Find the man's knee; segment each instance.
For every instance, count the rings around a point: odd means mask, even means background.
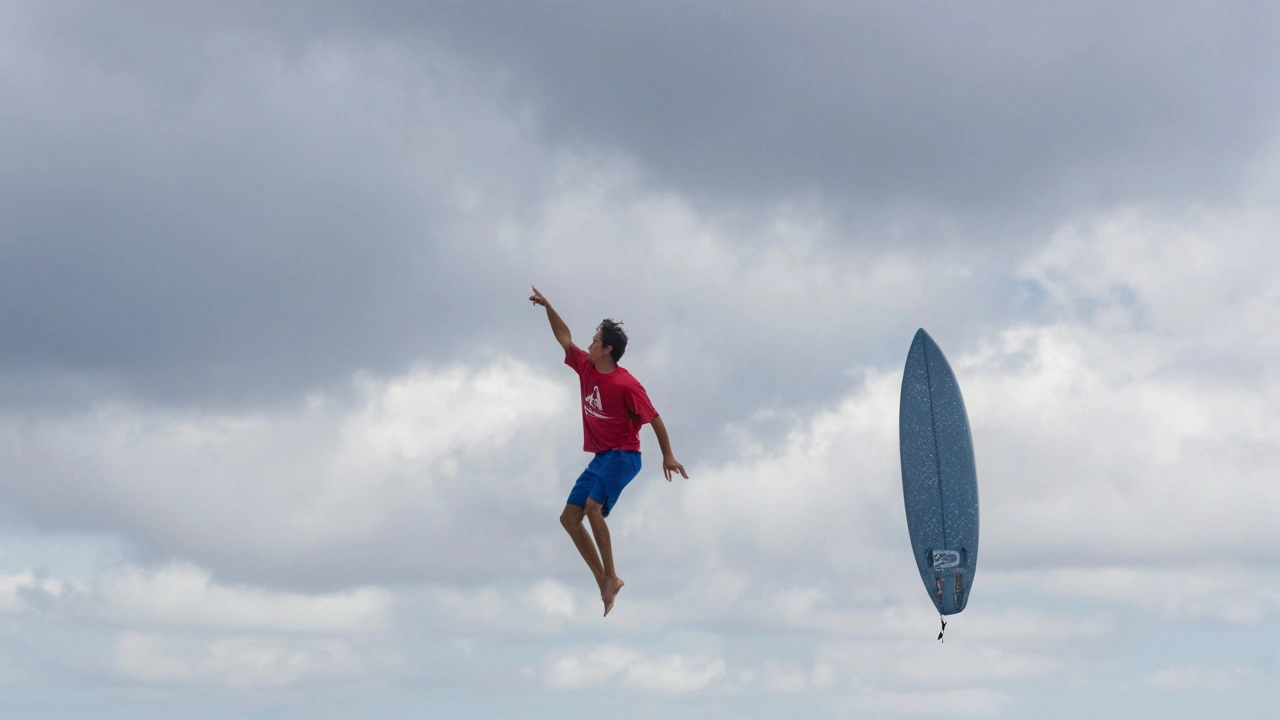
[[[563,527],[568,531],[572,531],[574,527],[580,525],[583,519],[584,512],[584,508],[567,504],[560,517],[560,521]]]

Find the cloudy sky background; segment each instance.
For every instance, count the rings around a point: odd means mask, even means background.
[[[1258,715],[1280,674],[1280,370],[1280,93],[1280,12],[1270,3],[950,4],[697,2],[357,3],[0,2],[0,697],[7,717],[596,717],[602,703],[617,717],[1130,717],[1138,710],[1174,718]],[[910,559],[897,464],[897,391],[915,328],[927,327],[956,367],[973,425],[982,502],[982,551],[971,603],[936,643],[937,618]],[[644,381],[692,478],[665,484],[651,430],[643,431],[648,463],[611,519],[624,594],[605,620],[592,582],[556,518],[584,462],[574,379],[527,289],[541,288],[585,345],[601,316],[625,318],[633,341],[623,364]]]

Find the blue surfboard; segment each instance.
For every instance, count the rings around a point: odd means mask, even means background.
[[[963,398],[955,375],[938,345],[924,329],[918,329],[908,353],[901,386],[899,428],[901,470],[906,517],[914,556],[923,582],[941,616],[959,613],[965,608],[972,587],[977,557],[979,533],[979,509],[976,470],[971,433]]]

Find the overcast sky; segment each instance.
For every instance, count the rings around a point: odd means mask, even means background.
[[[1280,676],[1280,269],[1280,8],[1269,2],[536,2],[100,2],[0,0],[0,699],[6,718],[525,718],[928,717],[1263,717]],[[937,618],[910,556],[898,467],[897,408],[903,363],[916,328],[925,327],[950,357],[971,415],[982,505],[982,548],[970,603],[936,643]],[[642,430],[646,466],[609,518],[624,592],[605,619],[589,574],[556,519],[584,464],[576,382],[540,310],[526,301],[532,283],[554,304],[584,347],[601,317],[622,317],[632,339],[622,363],[644,383],[691,478],[664,483],[654,434]]]

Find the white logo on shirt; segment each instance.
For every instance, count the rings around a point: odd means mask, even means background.
[[[594,386],[591,394],[584,398],[584,412],[601,419],[610,419],[604,414],[598,386]]]

